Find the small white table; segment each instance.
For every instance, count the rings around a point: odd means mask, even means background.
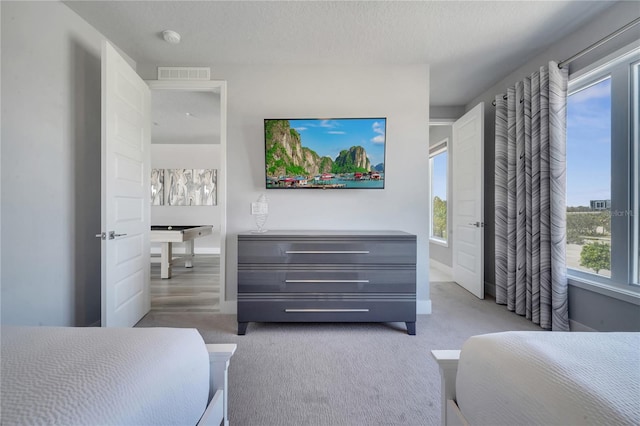
[[[194,255],[194,243],[195,239],[212,234],[212,225],[207,225],[199,226],[156,225],[151,226],[150,241],[161,243],[161,255],[160,259],[161,267],[161,278],[171,278],[171,270],[172,264],[175,259],[184,259],[185,263],[185,267],[190,268],[193,266],[192,262]],[[173,258],[172,247],[173,242],[185,242],[185,255]]]

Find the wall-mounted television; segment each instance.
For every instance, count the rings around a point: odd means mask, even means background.
[[[384,189],[385,173],[386,118],[334,118],[330,119],[264,119],[266,188],[271,189]]]

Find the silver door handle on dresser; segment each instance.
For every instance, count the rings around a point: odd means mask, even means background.
[[[285,280],[285,283],[369,283],[369,280],[325,280],[312,279],[308,280]]]
[[[369,309],[329,309],[306,308],[302,309],[284,309],[285,313],[322,313],[326,312],[333,313],[339,312],[337,313],[361,312],[369,312]]]
[[[308,251],[288,250],[284,252],[287,254],[368,254],[371,252],[369,251],[345,250],[344,251],[338,250],[326,250]]]

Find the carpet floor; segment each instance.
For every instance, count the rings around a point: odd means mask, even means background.
[[[480,300],[452,282],[431,282],[432,315],[418,315],[415,336],[406,335],[405,323],[250,323],[245,336],[237,336],[236,315],[201,313],[148,313],[136,327],[180,327],[197,328],[207,343],[237,343],[238,347],[229,367],[229,416],[231,424],[240,426],[301,425],[440,425],[440,378],[437,365],[430,355],[431,349],[460,349],[464,341],[472,335],[513,330],[542,330],[531,322],[510,312],[490,299]]]

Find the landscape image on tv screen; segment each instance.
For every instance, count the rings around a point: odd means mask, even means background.
[[[383,189],[385,180],[385,162],[386,118],[343,118],[339,119],[264,119],[266,178],[266,188],[294,189]]]

